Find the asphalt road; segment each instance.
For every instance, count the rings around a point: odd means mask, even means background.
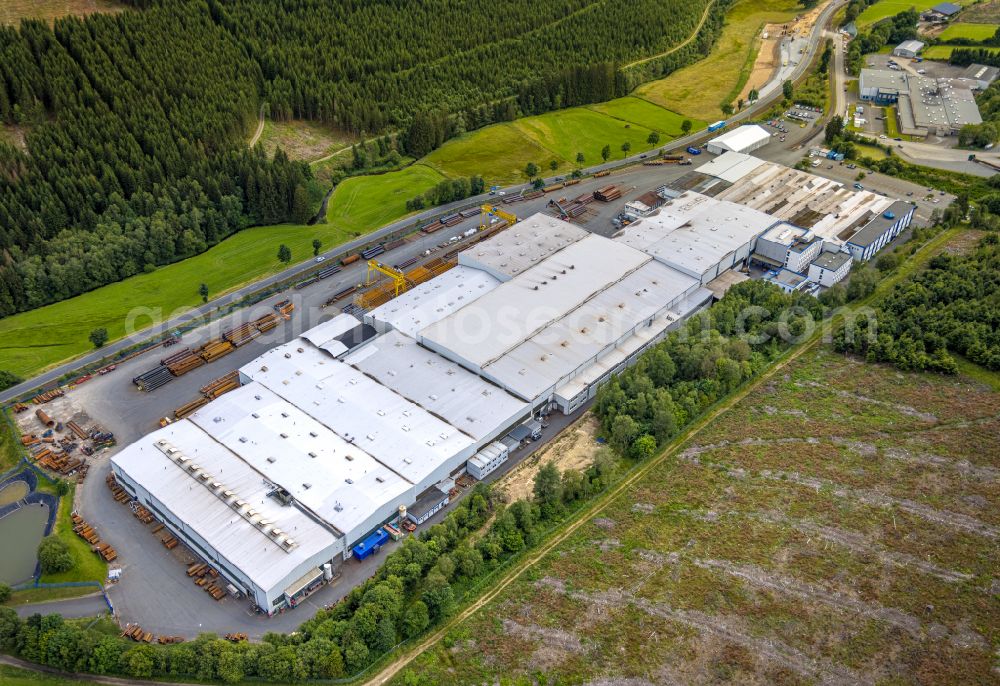
[[[73,618],[94,617],[102,615],[108,612],[108,607],[100,591],[90,595],[73,598],[63,599],[46,602],[18,605],[14,607],[19,617],[26,617],[36,614],[44,615],[57,613],[66,618]]]

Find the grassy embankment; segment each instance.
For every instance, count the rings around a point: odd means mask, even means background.
[[[1000,528],[1000,492],[997,480],[1000,395],[974,377],[908,373],[843,357],[817,344],[655,466],[470,618],[463,620],[391,682],[403,685],[417,675],[425,681],[477,682],[501,672],[513,683],[528,683],[535,673],[560,682],[701,681],[706,672],[735,683],[881,682],[880,674],[892,673],[902,682],[972,683],[990,680],[993,648],[1000,635],[993,607],[981,591],[1000,561],[993,537]],[[942,248],[949,249],[960,232],[945,232],[891,280],[896,282]],[[985,476],[970,481],[966,468]]]
[[[739,0],[727,14],[725,26],[710,55],[697,63],[679,70],[665,78],[639,86],[633,94],[654,104],[708,121],[722,117],[721,104],[734,98],[744,86],[751,70],[759,43],[759,36],[764,24],[790,21],[803,10],[800,5],[792,0],[781,0],[766,3],[761,0]]]

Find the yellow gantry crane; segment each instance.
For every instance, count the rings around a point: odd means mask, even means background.
[[[367,273],[365,285],[371,285],[375,280],[377,274],[383,274],[393,281],[395,289],[394,297],[407,290],[408,286],[406,278],[402,271],[395,268],[383,264],[371,258],[367,263]]]
[[[507,221],[508,225],[512,225],[518,221],[517,216],[511,213],[505,211],[494,205],[485,204],[481,206],[481,219],[480,230],[488,229],[488,217],[493,216]]]

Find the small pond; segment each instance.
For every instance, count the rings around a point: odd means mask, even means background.
[[[0,582],[12,585],[31,580],[35,570],[38,545],[44,534],[49,514],[49,508],[46,504],[32,503],[18,509],[0,519],[0,545],[4,551],[0,558]]]
[[[0,488],[0,507],[14,503],[28,495],[29,491],[29,487],[28,483],[22,480],[15,480]]]

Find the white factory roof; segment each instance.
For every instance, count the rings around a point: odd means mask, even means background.
[[[642,251],[686,274],[699,276],[730,253],[749,243],[775,223],[775,218],[755,209],[688,191],[663,205],[658,215],[638,221],[628,226],[616,241]]]
[[[679,320],[687,316],[693,309],[712,297],[712,293],[703,288],[696,288],[689,295],[655,318],[650,326],[637,329],[634,333],[605,355],[573,377],[556,388],[556,394],[567,401],[571,400],[640,349],[665,331]]]
[[[421,346],[412,338],[394,330],[377,338],[364,347],[346,357],[344,361],[430,412],[479,441],[483,440],[529,413],[529,406],[506,391],[451,361]]]
[[[734,183],[767,162],[756,157],[743,153],[728,151],[700,166],[694,171],[714,177],[730,183]]]
[[[350,348],[336,338],[360,325],[360,320],[348,314],[339,314],[331,319],[303,333],[300,338],[304,339],[316,347],[325,350],[335,356],[345,352]]]
[[[437,349],[448,350],[477,368],[481,369],[533,336],[551,322],[560,318],[649,260],[647,256],[622,244],[589,233],[584,237],[569,244],[472,303],[421,331],[419,337]],[[569,228],[553,227],[557,231],[580,231],[567,223],[551,219]]]
[[[645,322],[674,307],[698,287],[698,281],[660,263],[651,260],[604,287],[572,310],[534,333],[524,341],[485,367],[484,372],[525,398],[534,399],[595,362],[603,353],[612,354],[613,347],[637,327],[645,328]]]
[[[324,425],[258,383],[251,383],[226,394],[191,415],[190,420],[217,441],[226,446],[270,481],[286,490],[306,507],[346,535],[366,533],[357,530],[376,512],[388,505],[390,510],[413,500],[412,485],[355,445],[348,443]]]
[[[500,281],[488,273],[479,269],[458,265],[428,281],[417,286],[366,314],[366,322],[381,322],[414,338],[421,329],[443,318],[452,312],[475,300],[499,285]]]
[[[132,479],[155,496],[158,501],[231,564],[237,567],[261,588],[272,588],[320,553],[338,544],[336,535],[294,506],[284,506],[267,495],[272,490],[260,474],[188,420],[182,420],[149,434],[112,457],[112,461]],[[189,459],[182,465],[175,460],[181,455]],[[278,537],[264,531],[279,528]],[[169,457],[166,450],[178,450]]]
[[[474,442],[471,437],[347,364],[311,347],[295,347],[294,341],[269,351],[240,369],[240,373],[260,383],[296,405],[349,442],[353,443],[414,484],[424,486],[423,481],[440,468],[471,448]]]
[[[751,124],[740,126],[708,141],[707,146],[719,146],[735,151],[740,151],[752,148],[763,141],[767,141],[770,137],[770,132],[758,125]]]
[[[483,270],[502,281],[506,281],[546,259],[555,253],[590,235],[588,231],[547,215],[537,213],[458,254],[458,263]]]

